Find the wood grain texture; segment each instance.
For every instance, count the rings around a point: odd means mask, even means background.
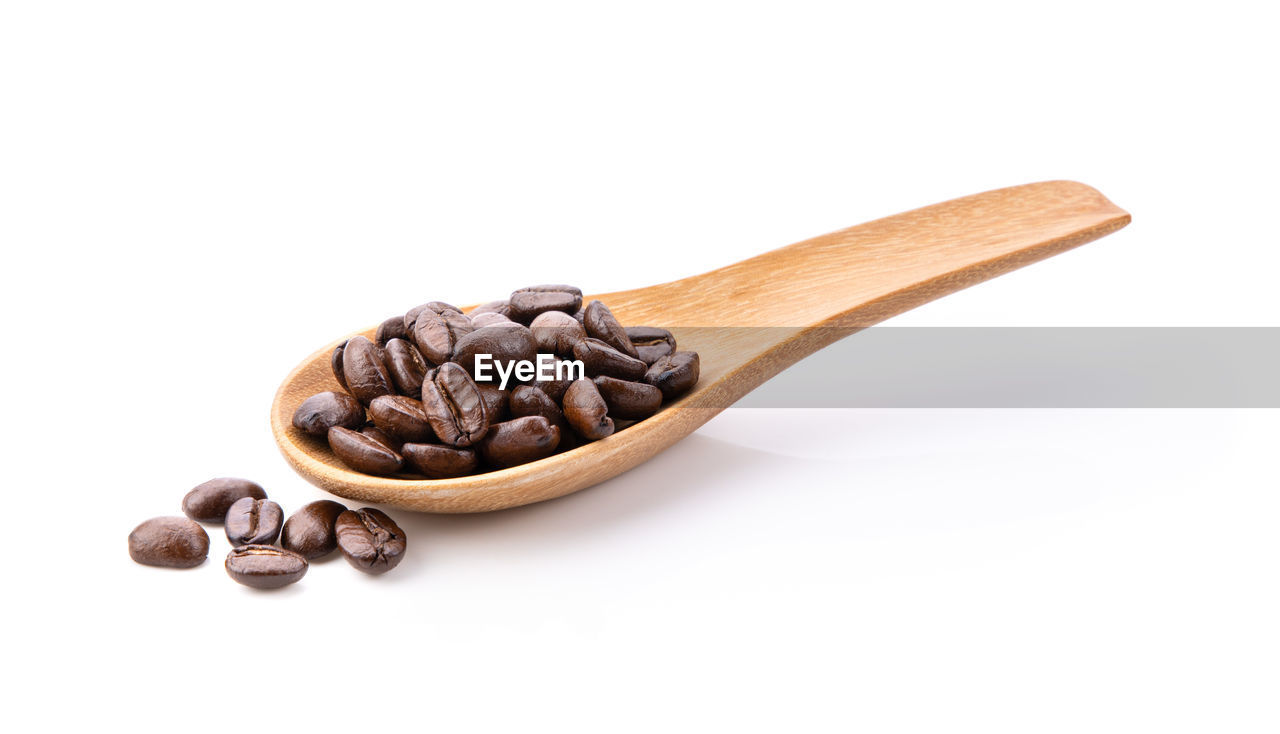
[[[707,273],[656,286],[595,296],[608,304],[623,324],[671,327],[681,347],[701,353],[701,380],[692,392],[655,415],[609,437],[562,454],[511,469],[448,480],[410,480],[367,476],[345,469],[323,442],[293,429],[290,418],[303,399],[319,391],[340,389],[329,369],[329,353],[348,336],[315,352],[284,379],[271,408],[272,433],[288,463],[311,483],[341,497],[426,512],[453,513],[491,511],[559,497],[602,482],[642,463],[698,428],[725,407],[798,360],[843,337],[922,304],[1112,233],[1129,223],[1131,217],[1092,188],[1076,182],[1054,181],[996,190],[903,213],[797,243]],[[373,337],[373,327],[361,333]]]

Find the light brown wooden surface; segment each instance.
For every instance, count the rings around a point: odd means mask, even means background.
[[[319,391],[340,389],[329,369],[329,354],[342,338],[314,353],[285,378],[270,409],[273,434],[289,464],[311,483],[341,497],[413,510],[446,513],[491,511],[554,498],[600,483],[647,460],[698,428],[722,409],[798,360],[844,336],[927,302],[1114,232],[1129,223],[1131,217],[1089,186],[1059,180],[992,191],[899,214],[774,250],[708,273],[652,287],[599,295],[624,324],[664,326],[674,331],[680,347],[701,353],[701,380],[693,391],[657,414],[607,438],[543,460],[510,469],[449,480],[410,480],[366,476],[346,469],[320,441],[292,428],[291,415],[303,399]]]

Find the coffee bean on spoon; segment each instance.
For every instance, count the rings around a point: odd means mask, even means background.
[[[615,426],[608,414],[607,406],[595,383],[589,379],[581,379],[575,381],[566,392],[562,402],[565,418],[576,433],[587,440],[596,440],[604,438],[613,433]]]
[[[532,362],[536,359],[537,349],[532,332],[525,325],[511,324],[490,326],[478,329],[462,337],[458,342],[454,350],[453,361],[474,377],[476,354],[487,354],[492,364],[507,364],[514,361],[527,361]],[[490,373],[497,373],[492,368]]]
[[[136,562],[145,565],[176,568],[190,568],[201,565],[206,558],[209,547],[209,537],[203,528],[191,519],[175,516],[152,518],[138,525],[129,535],[128,544],[130,557]]]
[[[483,437],[489,425],[489,421],[483,396],[471,376],[459,365],[452,363],[444,363],[423,384],[422,403],[430,425],[436,435],[443,443],[460,448],[471,446]]]
[[[602,375],[595,377],[593,381],[605,402],[611,417],[626,420],[641,420],[652,416],[660,409],[663,398],[661,389],[647,383],[626,381]]]
[[[565,360],[553,356],[550,373],[551,379],[541,380],[536,377],[532,385],[540,389],[555,401],[559,402],[575,378],[584,376],[575,373],[571,376],[566,368],[568,366]]]
[[[338,516],[347,509],[343,504],[329,500],[318,500],[305,505],[288,518],[283,527],[280,538],[282,548],[299,554],[309,561],[329,554],[338,547],[335,525]]]
[[[490,423],[500,422],[508,417],[509,390],[504,390],[495,385],[488,383],[477,383],[477,387],[480,392],[485,405],[486,413]]]
[[[462,449],[436,444],[410,443],[402,445],[401,452],[408,465],[429,479],[440,479],[464,476],[475,472],[478,465],[478,457],[473,449]]]
[[[686,392],[696,384],[700,375],[700,361],[697,353],[690,351],[678,351],[672,354],[662,357],[649,367],[643,377],[643,381],[660,389],[665,400],[673,400]]]
[[[550,423],[561,429],[562,433],[568,428],[565,417],[560,407],[554,400],[538,387],[521,385],[512,390],[509,403],[511,415],[518,418],[536,415],[545,418]]]
[[[410,309],[404,316],[403,323],[406,334],[412,334],[414,326],[418,317],[424,312],[429,312],[437,314],[454,313],[461,313],[461,310],[450,304],[439,301],[432,301]]]
[[[344,390],[348,389],[343,370],[343,355],[345,348],[347,342],[343,342],[332,351],[330,358],[330,366],[335,378],[339,384]]]
[[[401,447],[403,442],[397,440],[390,436],[375,425],[366,425],[360,429],[360,433],[374,440],[395,452],[399,453]]]
[[[390,340],[395,339],[405,339],[409,335],[404,326],[402,314],[389,318],[382,322],[378,327],[375,333],[374,341],[379,345],[385,347]]]
[[[574,357],[582,362],[589,376],[604,375],[626,380],[638,380],[643,377],[648,367],[643,361],[623,353],[601,340],[589,337],[580,341],[574,348]]]
[[[297,582],[306,574],[309,564],[303,556],[292,551],[268,545],[245,545],[233,549],[228,555],[224,564],[227,573],[234,580],[243,585],[259,589],[275,589]]]
[[[420,401],[401,395],[385,395],[374,399],[370,404],[369,413],[377,428],[395,440],[401,442],[425,442],[433,440],[435,436],[429,423],[429,418]]]
[[[614,316],[608,307],[598,300],[593,300],[585,307],[583,323],[587,335],[604,342],[610,346],[626,355],[635,359],[639,358],[635,348],[624,329]]]
[[[246,497],[235,502],[228,511],[224,522],[226,535],[232,546],[259,544],[269,545],[274,543],[280,532],[283,521],[283,511],[279,504],[269,500]]]
[[[404,532],[385,513],[373,508],[363,508],[355,511],[348,510],[340,514],[335,523],[338,548],[351,566],[366,573],[377,575],[390,570],[400,563],[406,550],[406,538]]]
[[[559,311],[549,311],[538,315],[529,325],[539,352],[568,356],[572,355],[574,346],[587,336],[585,329],[573,316]]]
[[[477,329],[497,325],[513,324],[516,323],[503,314],[495,312],[486,312],[474,315],[470,318],[472,326]]]
[[[539,285],[520,289],[512,293],[508,300],[509,304],[509,317],[519,323],[528,324],[539,314],[552,310],[565,312],[571,314],[577,311],[581,305],[582,299],[581,291],[576,286],[558,285]]]
[[[486,313],[496,313],[509,317],[509,305],[507,299],[501,299],[487,302],[471,310],[468,314],[474,320],[475,317]]]
[[[385,349],[385,364],[397,392],[402,395],[416,399],[420,397],[421,385],[428,368],[424,358],[415,345],[404,339],[396,338],[387,342]]]
[[[625,330],[628,338],[636,350],[638,358],[650,365],[658,359],[676,351],[676,341],[670,331],[656,327],[641,326],[639,327],[627,327]]]
[[[467,317],[457,312],[450,311],[440,314],[425,310],[416,320],[412,331],[413,340],[425,360],[433,365],[439,365],[451,359],[459,340],[475,328]]]
[[[295,412],[292,421],[293,426],[311,435],[324,436],[332,426],[339,426],[356,429],[365,423],[365,408],[350,394],[330,391],[316,394],[306,399]]]
[[[235,502],[246,497],[263,499],[267,497],[265,490],[258,484],[245,479],[233,478],[215,478],[198,485],[186,494],[182,503],[182,510],[191,519],[199,522],[222,523],[228,511]]]
[[[381,395],[394,394],[395,390],[384,362],[385,357],[382,348],[373,342],[362,336],[355,336],[347,342],[342,355],[342,369],[347,388],[358,401],[367,406],[374,398]]]
[[[528,416],[492,425],[479,446],[480,456],[488,466],[498,468],[507,468],[546,457],[554,453],[559,443],[560,430],[541,416]]]
[[[333,427],[328,434],[328,443],[335,455],[347,466],[356,471],[373,475],[393,475],[401,469],[403,462],[400,455],[382,443],[361,433],[340,427]]]

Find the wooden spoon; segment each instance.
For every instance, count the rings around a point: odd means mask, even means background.
[[[646,288],[599,295],[623,324],[671,328],[681,349],[699,351],[702,377],[694,390],[655,415],[599,441],[522,466],[455,479],[419,480],[367,476],[345,468],[323,442],[291,427],[292,414],[303,399],[317,392],[340,389],[329,368],[330,352],[342,339],[314,353],[288,375],[276,394],[271,411],[272,432],[288,463],[309,482],[344,498],[426,512],[459,513],[497,510],[559,497],[596,484],[635,467],[694,431],[718,412],[793,363],[840,338],[932,300],[1107,235],[1125,226],[1131,217],[1092,188],[1076,182],[1054,181],[996,190],[918,209],[800,242],[704,274]],[[373,327],[361,333],[372,338]]]

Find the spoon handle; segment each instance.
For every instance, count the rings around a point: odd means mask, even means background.
[[[829,327],[858,328],[869,326],[932,300],[1078,246],[1124,227],[1131,217],[1090,186],[1070,181],[1050,181],[994,190],[898,214],[803,241],[710,272],[647,289],[634,306],[643,311],[650,304],[661,309],[664,323],[684,326]]]

